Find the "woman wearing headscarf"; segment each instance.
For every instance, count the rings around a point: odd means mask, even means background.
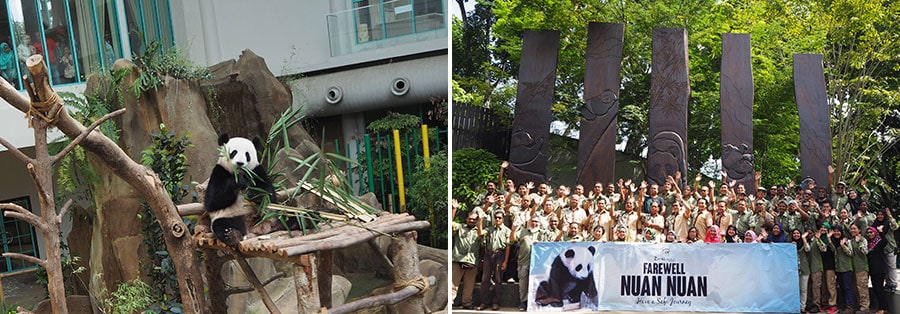
[[[896,289],[897,281],[895,267],[896,269],[896,255],[895,251],[897,247],[894,233],[900,226],[892,216],[891,209],[888,208],[884,209],[879,209],[876,213],[876,218],[873,222],[872,225],[878,232],[882,239],[887,242],[884,250],[888,264],[888,268],[885,287],[887,291],[892,292]]]
[[[673,230],[669,230],[666,234],[665,243],[679,243],[678,239],[677,241],[677,236],[675,231]]]
[[[645,228],[643,233],[642,234],[641,241],[639,242],[646,243],[659,243],[657,236],[656,230],[652,229],[654,228]]]
[[[765,242],[768,243],[788,243],[787,237],[783,231],[783,227],[781,223],[776,223],[772,228],[772,233],[768,235],[768,236]]]
[[[751,229],[752,230],[748,230],[744,233],[744,237],[743,242],[746,243],[758,243],[757,240],[757,236],[755,232]]]
[[[853,216],[857,214],[859,209],[859,205],[863,200],[859,195],[859,194],[856,190],[852,189],[848,191],[848,201],[847,203],[850,208],[850,212]]]
[[[16,54],[12,50],[9,44],[5,42],[0,43],[0,73],[4,79],[11,83],[15,84],[16,80]]]
[[[741,243],[742,241],[740,235],[737,234],[737,228],[733,225],[729,225],[726,230],[724,237],[724,242],[729,243]]]
[[[889,270],[887,257],[885,253],[885,248],[887,247],[888,241],[882,238],[875,227],[868,227],[866,232],[867,244],[867,258],[869,269],[869,274],[879,309],[877,313],[883,313],[887,311],[888,307],[888,302],[887,293],[885,289],[885,281],[887,273]]]
[[[708,228],[706,236],[704,240],[705,243],[721,243],[722,241],[720,233],[719,226],[717,225],[712,225]]]
[[[811,249],[806,238],[808,231],[805,237],[798,228],[790,231],[790,242],[796,245],[798,260],[799,271],[800,303],[801,307],[800,308],[805,311],[807,298],[809,277],[810,275],[809,258]]]
[[[867,258],[868,248],[868,241],[862,235],[858,225],[852,224],[850,227],[850,240],[852,252],[851,251],[852,266],[855,278],[856,290],[856,295],[859,302],[860,311],[867,312],[869,309],[868,280],[868,262]]]
[[[829,247],[835,251],[835,270],[838,278],[840,290],[838,294],[843,296],[844,299],[845,309],[852,312],[855,303],[853,291],[854,289],[852,253],[853,255],[852,243],[843,234],[843,226],[835,225],[832,230]]]

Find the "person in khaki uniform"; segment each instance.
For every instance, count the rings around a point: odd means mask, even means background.
[[[860,311],[868,312],[870,303],[868,289],[868,263],[867,254],[868,242],[862,235],[859,226],[853,223],[850,227],[850,239],[852,252],[851,256],[852,262],[852,267],[855,277],[856,295],[859,302]]]
[[[537,217],[531,217],[527,224],[527,228],[520,228],[516,223],[512,226],[509,243],[518,243],[518,248],[517,258],[518,266],[519,290],[520,303],[519,310],[523,311],[527,310],[527,301],[529,282],[530,266],[531,250],[534,243],[551,241],[551,233],[541,228],[541,220]]]
[[[483,234],[482,225],[482,217],[473,211],[467,215],[466,224],[452,222],[452,281],[451,300],[455,300],[461,280],[463,284],[461,303],[464,309],[472,309],[472,300],[477,270],[478,253],[481,245],[481,238]],[[452,204],[453,213],[451,217],[455,217],[459,204],[454,200]]]
[[[503,224],[504,215],[498,212],[493,215],[494,224],[488,228],[484,236],[484,244],[485,252],[482,258],[482,273],[480,293],[482,304],[475,309],[478,310],[483,310],[490,306],[494,310],[498,310],[500,298],[499,292],[499,285],[502,281],[502,274],[505,269],[509,253],[509,242],[511,230]],[[491,291],[495,284],[498,286]]]

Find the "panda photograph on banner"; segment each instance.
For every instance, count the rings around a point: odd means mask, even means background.
[[[530,272],[528,309],[539,311],[573,311],[598,310],[598,283],[595,279],[598,275],[597,264],[597,243],[585,242],[581,243],[570,243],[566,246],[544,245],[537,243],[533,246]]]

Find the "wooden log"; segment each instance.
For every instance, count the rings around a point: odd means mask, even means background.
[[[218,250],[207,248],[203,248],[204,258],[204,268],[206,275],[210,307],[211,313],[227,313],[227,299],[228,295],[225,291],[225,285],[222,279],[221,272],[222,268],[226,262],[230,260],[231,255],[226,254],[220,255]]]
[[[363,309],[386,305],[393,305],[421,292],[421,288],[414,286],[407,286],[399,290],[391,293],[379,295],[361,299],[338,306],[328,310],[328,314],[338,314],[351,313]],[[432,276],[428,277],[429,285],[434,285],[436,282],[436,278]]]
[[[256,289],[251,286],[249,287],[244,287],[225,289],[225,294],[228,295],[243,293],[254,291]],[[261,282],[261,286],[266,286],[274,281],[286,277],[285,273],[281,272],[278,272],[266,280]]]
[[[395,290],[399,290],[422,280],[422,276],[419,268],[418,253],[418,248],[415,240],[416,236],[416,231],[409,231],[393,237],[389,248],[388,253],[395,266],[394,273],[394,280]],[[424,286],[423,291],[408,298],[388,308],[393,308],[395,313],[426,313],[424,301]]]
[[[298,313],[317,313],[321,311],[320,299],[318,295],[319,291],[316,269],[316,265],[317,261],[314,254],[307,254],[303,256],[308,259],[308,265],[302,265],[298,263],[292,266],[292,271],[298,303]]]
[[[280,311],[272,300],[267,291],[253,271],[251,267],[242,255],[232,250],[230,253],[233,255],[235,260],[242,270],[249,283],[255,288],[264,304],[271,313],[280,314]]]
[[[327,241],[329,242],[322,241],[286,248],[282,250],[289,256],[299,255],[311,252],[341,248],[346,247],[367,241],[379,235],[379,234],[366,230],[351,237],[344,237],[339,240]],[[431,225],[423,220],[395,226],[386,227],[378,231],[389,234],[392,233],[427,228]]]
[[[318,279],[320,306],[328,308],[332,307],[332,283],[334,250],[331,250],[318,251]]]

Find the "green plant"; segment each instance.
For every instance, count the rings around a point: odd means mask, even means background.
[[[389,134],[395,129],[402,131],[412,130],[421,124],[421,119],[414,115],[391,112],[384,117],[369,123],[367,127],[368,130],[374,133]]]
[[[0,303],[0,313],[9,314],[14,314],[19,313],[17,309],[19,305],[15,303],[7,303],[3,302],[5,303]]]
[[[374,213],[375,209],[361,202],[349,193],[350,187],[343,176],[328,176],[328,174],[341,172],[331,160],[336,159],[350,163],[354,162],[345,157],[320,150],[318,153],[308,156],[304,159],[293,157],[287,157],[298,164],[292,172],[303,174],[297,185],[306,184],[321,195],[340,203],[347,203],[363,209],[370,213]],[[302,108],[288,108],[273,125],[270,129],[262,155],[261,159],[268,167],[270,177],[276,190],[284,190],[286,181],[283,169],[275,169],[274,165],[277,152],[289,147],[288,129],[300,125],[303,120]],[[318,224],[324,222],[315,209],[290,210],[282,209],[264,211],[260,222],[276,217],[287,229],[291,224],[292,220],[297,222],[302,231],[309,227],[318,228]],[[285,199],[290,200],[311,192],[307,189],[297,189]],[[267,208],[270,201],[266,196],[259,208]]]
[[[151,297],[150,286],[139,279],[135,279],[131,281],[125,282],[119,284],[116,291],[100,301],[100,310],[103,313],[116,314],[129,314],[137,312],[146,313],[148,308],[153,302]],[[101,294],[106,295],[106,288],[101,288]]]
[[[175,47],[169,50],[164,49],[159,41],[152,41],[147,43],[143,53],[134,57],[134,62],[139,71],[138,77],[128,89],[136,98],[145,92],[156,88],[163,83],[163,79],[166,75],[177,79],[194,80],[203,80],[211,78],[211,74],[207,68],[194,65],[191,61],[183,57]]]
[[[488,181],[496,180],[499,169],[500,161],[498,157],[492,153],[485,150],[479,149],[465,148],[453,152],[452,187],[453,185],[452,194],[454,199],[466,204],[474,200],[477,195]]]
[[[81,280],[76,276],[85,271],[85,267],[79,265],[80,260],[79,256],[72,254],[71,257],[66,255],[62,255],[60,261],[64,275],[65,295],[70,295],[74,294],[74,285],[76,280]],[[44,292],[45,296],[49,296],[48,286],[49,282],[48,275],[44,267],[38,266],[35,272],[35,282],[44,287]],[[68,251],[67,243],[60,241],[61,251]],[[79,282],[83,287],[87,288],[85,282]],[[60,233],[60,239],[62,239],[62,233]]]
[[[185,154],[185,149],[192,146],[188,135],[178,136],[173,132],[169,131],[165,125],[161,123],[160,131],[152,134],[152,144],[146,149],[142,151],[141,163],[153,170],[159,177],[174,204],[180,204],[187,195],[191,185],[182,183],[187,171],[187,158]],[[142,206],[142,211],[139,217],[142,225],[142,232],[150,261],[145,265],[154,295],[161,296],[161,300],[171,300],[176,303],[180,301],[180,296],[177,279],[177,274],[166,246],[160,225],[153,212],[145,202]],[[192,199],[197,199],[197,195],[192,195]]]
[[[447,222],[447,172],[448,168],[447,151],[443,150],[430,157],[430,168],[425,168],[424,160],[417,163],[416,169],[412,176],[413,185],[409,188],[410,210],[417,218],[429,221],[431,226],[426,235],[419,237],[420,241],[425,241],[427,245],[438,248],[446,248],[447,233],[446,226],[443,222]]]
[[[67,154],[60,162],[57,169],[57,183],[64,192],[72,192],[79,186],[100,181],[96,174],[88,162],[86,153],[80,146],[76,146],[71,153]],[[100,97],[90,96],[80,97],[73,93],[60,91],[59,95],[68,107],[75,110],[69,110],[69,115],[83,124],[87,125],[112,111],[111,105]],[[114,141],[118,141],[118,135],[120,131],[112,120],[107,120],[98,127],[103,134]],[[72,141],[69,137],[63,136],[54,141],[50,146],[51,154],[56,154]]]

